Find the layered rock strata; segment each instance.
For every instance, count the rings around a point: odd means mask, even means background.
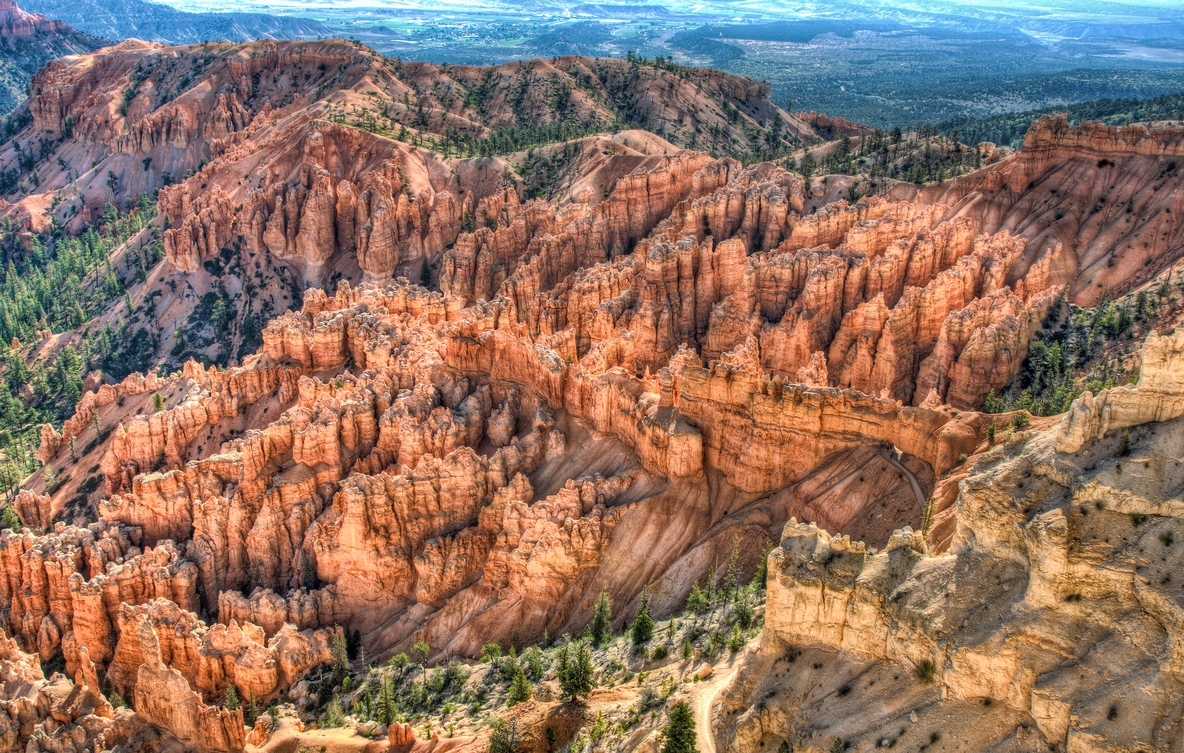
[[[1112,427],[1131,426],[1128,454],[1115,455],[1119,431],[1088,433],[1066,450],[1066,429],[1091,412],[1096,401],[1088,395],[1079,400],[1061,427],[1017,434],[981,455],[962,484],[957,503],[957,532],[949,554],[929,557],[924,535],[907,528],[896,532],[882,551],[792,520],[770,557],[770,585],[762,646],[718,709],[723,744],[735,751],[757,751],[787,739],[794,751],[826,750],[836,736],[844,746],[956,739],[977,749],[1012,745],[1017,749],[1136,750],[1173,745],[1183,718],[1173,700],[1184,680],[1178,659],[1180,602],[1170,575],[1179,556],[1173,543],[1182,530],[1180,506],[1170,492],[1180,481],[1179,465],[1162,459],[1179,443],[1184,427],[1173,411],[1159,411],[1176,373],[1165,368],[1184,350],[1178,336],[1151,336],[1144,348],[1146,384],[1120,393],[1129,412]],[[822,684],[803,695],[791,690],[811,669]]]
[[[1177,134],[1066,132],[1047,122],[1035,129],[1031,154],[946,185],[833,204],[807,215],[805,179],[768,163],[751,166],[690,151],[621,155],[632,168],[580,201],[525,201],[500,160],[455,160],[323,118],[375,86],[394,108],[428,66],[393,67],[345,44],[268,44],[211,51],[204,85],[155,107],[186,53],[129,42],[95,57],[51,66],[31,110],[37,128],[61,134],[68,120],[81,144],[198,172],[161,193],[164,251],[175,275],[214,275],[224,261],[293,266],[308,283],[301,309],[275,316],[261,332],[262,347],[226,371],[190,363],[170,377],[134,377],[87,394],[61,430],[43,429],[39,459],[65,467],[65,449],[111,402],[128,402],[101,448],[105,494],[89,527],[50,525],[57,501],[26,493],[18,506],[27,531],[0,533],[0,596],[10,601],[4,630],[47,661],[60,651],[71,673],[97,668],[136,708],[137,718],[197,747],[234,751],[246,744],[240,716],[212,706],[228,687],[265,702],[330,657],[331,629],[356,631],[375,658],[427,639],[437,657],[582,629],[602,588],[624,618],[648,584],[656,611],[670,611],[739,539],[748,560],[784,528],[768,609],[768,639],[842,650],[866,662],[924,664],[957,701],[983,697],[1033,719],[1047,743],[1067,738],[1061,705],[1079,703],[1077,690],[1038,687],[1029,664],[1061,684],[1049,656],[1077,656],[1071,647],[1033,648],[1007,629],[988,639],[952,623],[928,596],[938,583],[956,595],[960,561],[999,579],[965,600],[1003,604],[1027,562],[1070,562],[1061,519],[1028,509],[1070,496],[1063,451],[1140,420],[1177,416],[1176,336],[1149,341],[1140,389],[1083,397],[1053,435],[991,451],[965,483],[951,557],[928,560],[920,533],[889,534],[890,523],[918,523],[938,479],[980,449],[989,421],[973,410],[1019,372],[1034,324],[1064,285],[1079,248],[1007,219],[1033,198],[1031,186],[1111,142],[1124,161],[1174,155]],[[153,66],[118,117],[115,100],[88,96],[71,82],[130,82]],[[1059,620],[1068,585],[1030,587],[1041,619]],[[738,745],[769,743],[769,722],[751,715],[727,732]],[[314,96],[333,68],[355,88],[328,103]],[[768,92],[723,78],[717,88],[756,107]],[[838,536],[785,521],[820,509]],[[1038,477],[1039,500],[1005,486],[1022,472]],[[842,530],[874,532],[879,555],[841,538]],[[857,458],[872,480],[831,479]],[[598,76],[587,61],[563,60],[556,70]],[[1133,623],[1159,647],[1166,640],[1149,621]],[[150,394],[168,388],[165,410],[148,409]],[[869,508],[889,498],[895,504],[891,522]],[[1083,646],[1102,629],[1081,617]],[[1114,575],[1085,579],[1109,595]],[[1128,625],[1125,596],[1113,618]]]

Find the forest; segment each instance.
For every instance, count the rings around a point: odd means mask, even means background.
[[[92,327],[87,325],[121,299],[130,308],[125,286],[132,280],[122,279],[111,266],[111,253],[145,228],[156,215],[155,201],[142,194],[125,213],[110,204],[98,223],[73,237],[57,226],[42,234],[23,233],[6,221],[0,230],[0,358],[5,366],[0,393],[0,489],[11,497],[23,479],[39,467],[33,455],[40,441],[39,426],[45,422],[59,423],[71,415],[81,395],[84,376],[96,367],[120,379],[133,370],[125,360],[144,348],[121,348],[123,327]],[[80,328],[80,338],[45,357],[28,362],[26,348],[47,335]],[[134,277],[139,279],[164,256],[158,241],[136,248]]]
[[[990,142],[1003,146],[1020,147],[1031,122],[1044,115],[1066,112],[1072,126],[1091,120],[1101,121],[1109,125],[1125,125],[1133,122],[1154,121],[1184,121],[1184,92],[1147,99],[1102,99],[1081,103],[1006,114],[985,118],[958,117],[944,121],[937,126],[942,133],[958,132],[966,143]]]

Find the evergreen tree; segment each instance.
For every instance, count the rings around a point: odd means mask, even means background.
[[[424,680],[426,683],[426,662],[431,650],[430,644],[423,640],[419,640],[413,644],[412,650],[412,654],[420,665]]]
[[[249,727],[253,727],[258,716],[258,710],[253,691],[249,695],[248,701],[244,708],[244,724]]]
[[[224,698],[223,705],[226,709],[232,711],[239,708],[240,703],[236,687],[233,683],[227,685]]]
[[[807,150],[801,161],[799,171],[805,179],[807,188],[811,187],[811,180],[816,168],[816,161],[811,151]]]
[[[611,619],[611,606],[606,592],[602,591],[596,606],[591,627],[591,636],[593,645],[599,649],[612,634]]]
[[[639,645],[648,641],[653,637],[654,621],[649,612],[649,599],[648,588],[643,588],[640,607],[637,615],[631,626],[631,634],[634,645]]]
[[[728,642],[728,648],[733,653],[740,651],[744,644],[743,638],[740,629],[740,625],[736,623],[733,627],[731,635]]]
[[[686,609],[692,613],[697,615],[706,612],[709,606],[708,599],[706,592],[701,589],[697,581],[695,581],[687,599]]]
[[[381,679],[374,712],[375,719],[382,725],[387,726],[394,722],[396,718],[392,685],[392,680],[389,676],[385,676]]]
[[[767,588],[768,572],[768,558],[773,546],[771,542],[766,541],[762,548],[762,554],[751,584],[759,590],[763,590]]]
[[[696,733],[694,717],[689,705],[684,701],[677,701],[671,708],[669,712],[669,721],[662,733],[664,741],[660,753],[696,753]]]
[[[334,684],[340,684],[349,676],[350,666],[348,655],[347,639],[345,632],[342,628],[338,627],[334,634],[332,650],[333,664],[332,671]]]
[[[528,701],[531,695],[531,685],[521,665],[517,663],[507,697],[507,706],[512,707],[518,703]]]
[[[565,644],[560,650],[558,659],[557,674],[563,694],[567,695],[573,701],[577,701],[580,696],[586,696],[594,686],[593,675],[594,670],[588,645],[582,641],[578,641],[572,644]]]

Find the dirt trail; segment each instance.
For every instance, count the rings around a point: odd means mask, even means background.
[[[895,452],[885,448],[881,450],[881,454],[887,462],[905,474],[909,481],[921,511],[924,513],[927,505],[927,500],[921,485],[911,471],[898,461]]]
[[[698,753],[716,753],[716,747],[711,725],[711,708],[722,691],[728,686],[735,675],[743,657],[747,651],[747,647],[731,658],[729,662],[713,666],[713,673],[707,680],[693,684],[691,692],[691,705],[695,720],[697,741],[696,745]]]

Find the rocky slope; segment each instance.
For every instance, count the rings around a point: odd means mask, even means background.
[[[759,653],[751,654],[715,710],[722,747],[751,752],[783,744],[798,752],[893,746],[987,750],[1171,750],[1180,744],[1179,588],[1173,581],[1181,532],[1178,447],[1183,429],[1179,359],[1184,351],[1184,335],[1178,332],[1146,341],[1140,385],[1081,397],[1059,424],[1045,431],[1019,431],[977,456],[960,486],[955,543],[945,556],[928,556],[925,537],[908,529],[896,532],[883,552],[792,520],[772,554],[766,626]]]
[[[297,304],[303,285],[407,276],[414,281],[434,279],[443,253],[463,233],[510,220],[528,191],[535,196],[546,185],[545,197],[595,204],[624,175],[677,148],[652,134],[624,134],[613,144],[585,140],[580,159],[560,155],[546,163],[515,150],[593,131],[610,131],[631,123],[667,131],[668,137],[740,154],[749,137],[777,130],[787,150],[791,139],[812,138],[809,130],[769,103],[765,84],[694,68],[671,71],[609,59],[564,58],[487,69],[402,63],[338,40],[313,43],[267,43],[173,48],[129,41],[86,58],[63,58],[40,72],[28,113],[33,120],[0,154],[0,167],[14,189],[6,215],[29,231],[44,231],[53,219],[74,230],[93,224],[109,205],[161,190],[161,222],[135,241],[138,250],[162,236],[168,263],[133,290],[133,307],[161,298],[149,325],[130,330],[127,337],[158,342],[156,359],[178,368],[189,354],[234,363],[257,348],[264,323]],[[211,292],[233,313],[215,332],[203,329],[209,321]],[[116,270],[121,278],[137,276],[144,260],[137,254],[123,256]],[[466,154],[501,153],[501,157],[454,158]]]
[[[0,4],[0,115],[9,113],[27,97],[31,77],[50,60],[67,55],[91,52],[102,44],[102,40],[74,30],[55,16],[51,18],[22,10],[13,0],[3,0]]]
[[[1026,249],[1008,281],[1034,276],[1055,285],[1070,284],[1070,301],[1090,307],[1105,295],[1114,297],[1155,278],[1179,259],[1184,241],[1179,171],[1184,168],[1184,128],[1161,127],[1152,132],[1145,126],[1110,126],[1088,122],[1073,128],[1060,116],[1042,118],[1025,136],[1024,147],[1014,159],[980,175],[945,186],[927,187],[922,193],[930,199],[983,218],[985,232],[1010,231],[1026,240]],[[907,195],[913,189],[898,189]]]
[[[602,589],[616,606],[617,624],[636,612],[645,585],[656,613],[668,614],[734,550],[749,571],[776,538],[764,643],[715,722],[721,744],[748,751],[772,744],[830,746],[798,734],[842,724],[843,739],[894,740],[895,712],[841,713],[868,702],[853,668],[872,666],[887,709],[922,701],[964,725],[967,739],[1060,744],[1083,725],[1064,710],[1115,695],[1053,668],[1068,660],[1096,670],[1124,630],[1133,636],[1123,688],[1161,682],[1170,696],[1171,603],[1152,588],[1142,618],[1118,584],[1150,528],[1078,560],[1077,485],[1111,497],[1136,494],[1143,474],[1131,460],[1099,470],[1070,456],[1109,431],[1179,416],[1178,334],[1148,341],[1140,387],[1081,397],[1054,434],[1016,433],[991,450],[999,419],[976,410],[1019,371],[1038,323],[1062,291],[1086,303],[1096,287],[1128,289],[1179,258],[1178,130],[1036,124],[1022,153],[953,182],[845,200],[850,179],[810,186],[800,173],[689,149],[640,131],[580,138],[523,155],[463,157],[521,127],[666,119],[670,139],[691,139],[671,123],[703,117],[719,151],[747,130],[807,128],[768,104],[762,85],[708,71],[669,71],[573,58],[488,69],[399,64],[343,42],[169,48],[132,41],[42,70],[27,109],[34,121],[0,157],[0,164],[45,137],[40,188],[7,210],[27,227],[86,221],[107,201],[171,183],[159,191],[159,223],[121,249],[115,267],[158,233],[164,256],[98,323],[126,321],[173,343],[176,371],[92,385],[63,426],[42,428],[38,471],[12,504],[25,530],[0,532],[0,620],[16,643],[3,667],[24,667],[31,653],[77,677],[102,672],[104,691],[132,700],[136,714],[55,717],[44,702],[15,714],[11,746],[43,751],[108,734],[139,750],[154,733],[214,751],[247,746],[241,711],[217,706],[229,687],[258,703],[307,695],[306,673],[333,659],[338,627],[379,660],[427,641],[432,661],[582,630]],[[840,652],[825,677],[843,703],[816,712],[790,686],[827,661],[777,663],[802,650]],[[1113,528],[1144,507],[1092,497],[1080,524]],[[1099,268],[1090,259],[1138,240],[1150,262]],[[1130,214],[1097,209],[1095,169],[1116,174],[1104,206],[1126,201]],[[1173,498],[1169,456],[1146,456],[1162,495]],[[1036,581],[1029,611],[1015,611],[1021,580]],[[392,725],[389,742],[406,750],[416,741]],[[1127,450],[1138,456],[1151,433],[1132,433]],[[93,518],[70,503],[94,492]],[[205,367],[187,355],[213,356],[233,367]],[[1160,739],[1132,721],[1130,740]],[[562,109],[550,96],[570,84]]]

